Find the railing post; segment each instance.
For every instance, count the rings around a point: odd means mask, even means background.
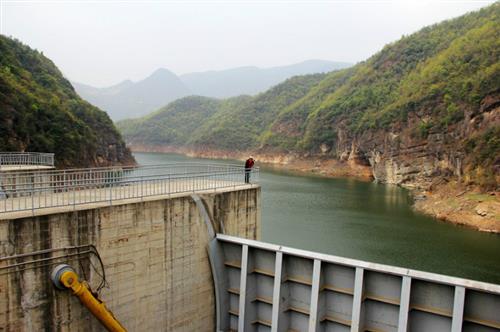
[[[112,193],[113,183],[112,176],[113,178],[113,173],[112,171],[110,175],[109,194],[109,202],[111,206],[112,204]]]
[[[32,189],[31,196],[31,200],[32,212],[33,217],[34,215],[34,189]]]

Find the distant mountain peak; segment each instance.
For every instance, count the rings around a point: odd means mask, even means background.
[[[95,105],[107,111],[114,120],[130,117],[139,117],[155,110],[178,98],[194,94],[202,96],[219,98],[243,95],[253,95],[264,91],[272,86],[284,81],[293,76],[315,73],[321,73],[347,67],[350,64],[319,60],[309,60],[296,64],[267,68],[261,68],[254,66],[244,66],[233,68],[186,74],[179,76],[165,68],[159,68],[142,80],[135,82],[127,80],[113,86],[101,89],[74,83],[76,91],[83,97]]]
[[[191,92],[179,78],[173,73],[167,69],[163,68],[159,68],[150,75],[142,80],[135,82],[129,80],[125,80],[117,84],[110,87],[101,89],[75,84],[74,87],[79,94],[93,104],[107,111],[113,120],[117,120],[130,117],[136,117],[144,115],[157,109],[176,99],[189,95]]]
[[[222,70],[218,70],[185,74],[179,77],[195,94],[219,98],[224,98],[242,95],[254,95],[264,91],[272,86],[278,84],[291,77],[299,75],[328,72],[352,66],[350,63],[329,61],[325,60],[307,60],[302,62],[293,64],[266,68],[261,68],[254,66],[244,66]]]
[[[175,74],[171,71],[165,68],[157,68],[152,74],[148,76],[145,80],[152,78],[163,78],[168,77],[166,78],[171,78],[173,77],[178,78],[176,74]]]

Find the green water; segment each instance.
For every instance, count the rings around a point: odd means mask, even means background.
[[[385,185],[346,179],[331,179],[319,177],[299,175],[270,168],[261,168],[262,204],[262,240],[273,243],[335,255],[467,278],[500,284],[500,235],[483,233],[441,222],[412,211],[410,206],[411,200],[407,191],[396,186]],[[145,164],[203,160],[172,154],[135,153],[138,163]],[[209,160],[214,163],[226,163],[229,161]]]

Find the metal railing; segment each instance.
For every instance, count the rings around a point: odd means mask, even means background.
[[[248,330],[254,326],[267,326],[268,330],[321,331],[343,330],[348,331],[500,331],[500,285],[493,284],[357,260],[220,234],[209,245],[209,255],[214,281],[216,300],[217,331],[236,330]]]
[[[245,181],[245,168],[240,165],[188,163],[176,163],[176,164],[127,167],[115,167],[43,171],[21,171],[4,173],[0,174],[0,213],[28,210],[106,202],[110,204],[114,201],[160,195],[211,190],[248,185]],[[259,168],[255,167],[250,172],[249,184],[259,183]]]
[[[0,166],[21,166],[25,165],[48,166],[54,166],[54,153],[25,152],[0,152]]]

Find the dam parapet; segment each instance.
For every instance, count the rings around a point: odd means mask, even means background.
[[[54,153],[30,152],[0,152],[0,172],[11,171],[35,170],[52,169],[54,168]]]
[[[87,281],[92,290],[98,293],[119,320],[129,331],[158,330],[181,331],[200,331],[215,325],[215,296],[207,248],[210,239],[204,214],[207,214],[215,231],[258,240],[260,232],[260,187],[258,183],[258,168],[251,176],[252,183],[244,183],[244,169],[228,165],[175,164],[134,168],[118,168],[66,171],[66,181],[53,183],[49,180],[60,179],[62,171],[38,172],[39,179],[44,179],[43,188],[16,187],[5,200],[33,201],[36,205],[14,205],[17,209],[4,209],[0,215],[0,331],[102,331],[103,327],[76,299],[66,292],[55,289],[50,280],[50,272],[58,264],[69,264]],[[64,195],[66,201],[53,199],[51,205],[37,205],[57,195]]]
[[[2,195],[0,202],[0,217],[38,215],[49,212],[83,208],[87,205],[100,206],[112,205],[118,202],[150,199],[159,196],[183,195],[187,193],[208,192],[257,184],[259,180],[259,168],[252,169],[249,183],[245,183],[245,169],[240,165],[187,163],[175,163],[177,164],[124,167],[111,167],[61,170],[51,170],[4,172],[0,172],[0,183]]]

